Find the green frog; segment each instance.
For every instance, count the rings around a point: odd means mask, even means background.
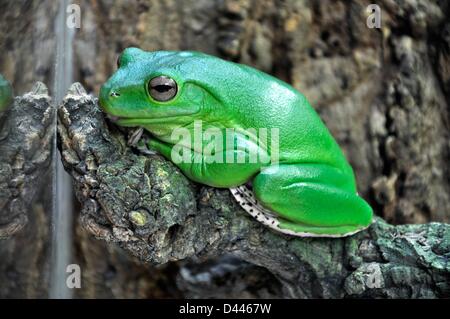
[[[160,51],[148,52],[135,48],[128,48],[120,56],[117,70],[101,89],[99,101],[102,108],[118,125],[128,127],[141,127],[152,134],[147,146],[173,162],[187,177],[196,182],[218,188],[229,188],[240,205],[260,222],[275,230],[289,235],[311,237],[339,237],[351,235],[368,227],[372,223],[373,212],[368,203],[358,195],[354,173],[339,146],[304,95],[288,84],[274,77],[248,66],[223,60],[213,56],[197,52]],[[263,140],[262,135],[271,137]]]

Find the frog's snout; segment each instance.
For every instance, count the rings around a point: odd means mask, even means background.
[[[100,90],[99,103],[102,108],[106,111],[108,106],[111,106],[121,95],[119,91],[119,90],[113,88],[109,85],[107,83],[102,86]]]

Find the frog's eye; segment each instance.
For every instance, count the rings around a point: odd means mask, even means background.
[[[177,84],[174,80],[169,77],[165,76],[159,76],[150,80],[148,84],[148,91],[151,97],[157,101],[163,102],[168,101],[172,99],[176,96],[178,88],[177,89]]]

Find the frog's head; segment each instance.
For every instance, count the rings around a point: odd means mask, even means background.
[[[6,108],[12,101],[13,96],[12,91],[12,89],[9,83],[6,79],[5,80],[1,74],[0,77],[0,112],[1,112],[6,109]]]
[[[121,126],[141,126],[154,133],[166,134],[172,129],[179,126],[188,127],[197,119],[215,126],[230,127],[239,126],[244,119],[252,118],[256,114],[261,114],[274,103],[287,103],[291,99],[299,98],[293,89],[283,82],[248,66],[223,60],[219,58],[198,52],[159,51],[153,52],[146,52],[136,48],[127,48],[118,59],[118,69],[103,86],[100,93],[100,104],[104,111]]]
[[[195,77],[196,69],[209,67],[204,62],[209,56],[196,52],[174,52],[168,51],[146,52],[136,48],[128,48],[120,56],[118,60],[118,69],[106,83],[101,88],[99,101],[102,108],[118,124],[124,126],[138,126],[149,127],[156,124],[171,124],[184,125],[191,122],[195,119],[201,119],[205,116],[213,116],[212,108],[219,110],[219,108],[212,107],[219,103],[204,84],[197,81]],[[206,83],[209,79],[204,79]]]

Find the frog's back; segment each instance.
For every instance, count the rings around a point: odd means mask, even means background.
[[[222,60],[203,54],[194,52],[195,59],[190,63],[185,64],[186,73],[191,74],[197,81],[202,82],[202,78],[209,80],[201,84],[208,86],[210,91],[222,100],[222,104],[230,108],[229,112],[233,114],[244,128],[263,128],[279,130],[279,154],[281,162],[294,163],[321,163],[337,167],[352,174],[352,171],[339,146],[316,112],[304,96],[290,85],[276,78],[248,66]]]
[[[250,67],[244,65],[223,60],[203,53],[190,51],[181,52],[169,51],[162,51],[158,53],[162,58],[157,60],[165,67],[175,68],[184,75],[185,80],[200,84],[216,97],[225,109],[223,114],[232,114],[232,124],[246,128],[254,128],[279,129],[279,156],[280,162],[291,163],[319,163],[334,166],[352,175],[352,170],[338,145],[323,122],[304,96],[290,85],[272,76]]]
[[[273,104],[269,104],[270,112],[270,117],[266,116],[261,122],[266,126],[272,128],[278,128],[279,132],[279,154],[280,162],[291,163],[315,163],[329,165],[340,169],[346,174],[353,179],[353,172],[344,155],[341,149],[319,116],[304,96],[295,90],[295,98],[291,99],[285,103]],[[277,150],[271,149],[272,152]]]

